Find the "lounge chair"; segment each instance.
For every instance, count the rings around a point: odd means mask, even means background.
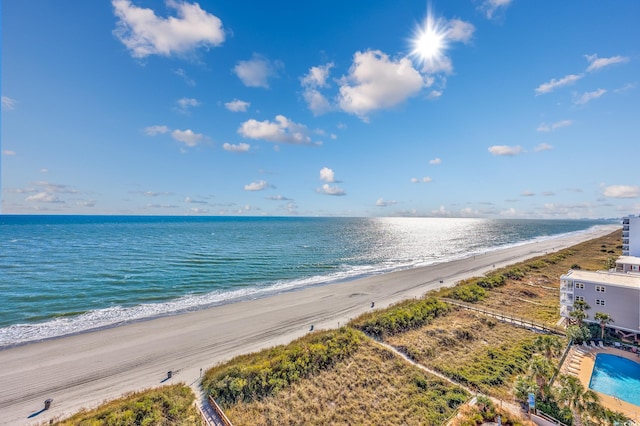
[[[596,346],[594,341],[590,341],[590,343],[591,347],[596,348],[598,347]]]
[[[602,341],[600,341],[599,340],[598,345],[601,349],[605,349],[605,346],[604,346]]]
[[[589,347],[586,342],[587,341],[583,341],[582,344],[583,347],[588,348],[589,348]]]

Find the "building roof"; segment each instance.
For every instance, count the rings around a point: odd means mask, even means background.
[[[582,281],[594,283],[598,283],[623,287],[627,287],[640,289],[640,275],[614,272],[600,271],[595,272],[578,270],[571,270],[566,274],[561,276],[561,279],[571,279],[575,281]]]
[[[616,264],[636,265],[640,265],[640,257],[632,256],[621,256],[616,260]]]

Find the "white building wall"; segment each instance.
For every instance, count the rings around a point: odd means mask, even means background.
[[[628,255],[640,257],[640,216],[629,217],[629,250]]]

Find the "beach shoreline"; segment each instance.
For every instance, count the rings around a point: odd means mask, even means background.
[[[336,328],[370,309],[372,301],[378,309],[403,300],[421,296],[426,292],[442,286],[449,286],[462,279],[483,274],[488,271],[573,245],[614,232],[619,226],[605,225],[584,232],[510,247],[452,261],[329,284],[313,286],[175,315],[170,315],[11,347],[0,350],[0,383],[4,383],[0,391],[0,424],[34,424],[58,417],[66,417],[83,408],[91,408],[129,392],[179,382],[195,386],[199,379],[200,371],[238,355],[288,342],[309,332],[311,325],[316,329]],[[29,418],[40,411],[46,398],[54,399],[51,409]],[[166,381],[168,371],[172,371],[172,378]]]

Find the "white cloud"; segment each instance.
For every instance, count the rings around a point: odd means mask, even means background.
[[[254,54],[251,60],[243,61],[239,61],[237,65],[233,68],[233,71],[244,84],[249,87],[256,87],[269,88],[268,78],[278,76],[278,70],[282,65],[278,62],[272,62],[266,58],[260,55]]]
[[[429,183],[433,181],[434,180],[430,177],[426,176],[422,178],[417,178],[415,177],[411,178],[411,182],[414,183],[418,183],[422,182],[425,183]]]
[[[334,109],[334,108],[326,97],[315,88],[306,88],[303,92],[303,96],[309,108],[315,116],[321,115]]]
[[[76,193],[80,192],[77,189],[69,187],[68,185],[51,183],[46,181],[37,181],[32,184],[41,188],[43,192],[52,193],[78,194]]]
[[[245,143],[234,144],[224,143],[223,145],[223,149],[230,152],[248,152],[250,149],[250,145]]]
[[[604,188],[604,196],[611,198],[640,198],[640,186],[620,185],[613,185]]]
[[[194,86],[196,85],[195,81],[188,76],[184,70],[180,68],[176,70],[175,69],[174,73],[179,76],[182,77],[185,83],[190,86]]]
[[[514,208],[509,208],[509,209],[501,211],[500,214],[501,216],[505,216],[509,217],[516,216],[517,212]]]
[[[382,198],[379,198],[376,202],[376,206],[381,207],[385,207],[397,204],[397,202],[395,201],[386,201]]]
[[[548,125],[545,123],[541,123],[536,130],[540,132],[548,132],[559,128],[566,127],[567,127],[573,124],[573,120],[562,120]]]
[[[521,196],[528,197],[535,196],[535,193],[532,192],[528,190],[526,190],[521,193]]]
[[[446,209],[444,205],[441,205],[437,210],[433,210],[432,209],[431,214],[435,216],[439,216],[443,217],[452,215],[450,211]]]
[[[492,155],[497,156],[515,156],[523,152],[523,147],[519,146],[495,145],[488,148],[488,150]]]
[[[590,92],[586,92],[579,97],[574,101],[574,103],[579,105],[583,105],[589,102],[594,99],[596,99],[600,97],[606,93],[606,89],[598,89],[598,90]]]
[[[169,132],[170,130],[167,126],[163,125],[153,125],[155,126],[151,126],[147,127],[143,130],[146,135],[153,136],[159,134],[163,134]]]
[[[549,93],[558,88],[569,85],[577,81],[583,77],[582,73],[581,75],[570,74],[558,80],[553,79],[546,83],[542,84],[534,90],[537,96],[538,95]]]
[[[16,152],[12,150],[2,150],[2,155],[7,156],[15,156],[16,154]]]
[[[479,9],[485,13],[485,15],[488,19],[492,19],[495,17],[496,13],[502,11],[508,7],[512,0],[484,0]]]
[[[1,96],[1,105],[3,110],[14,110],[17,103],[17,101],[16,100],[6,96]]]
[[[132,4],[130,0],[112,0],[115,14],[118,20],[114,34],[129,50],[133,58],[143,58],[150,55],[159,55],[163,56],[182,55],[191,52],[200,47],[218,46],[224,42],[225,36],[221,20],[217,17],[202,10],[197,3],[191,4],[178,0],[167,0],[166,3],[169,8],[175,9],[177,16],[160,17],[151,9],[137,7]]]
[[[39,193],[26,197],[26,201],[36,202],[53,203],[64,203],[64,201],[59,199],[59,197],[52,193],[46,192],[39,192]]]
[[[586,72],[591,72],[596,71],[608,66],[619,63],[625,63],[629,61],[629,57],[617,56],[606,58],[600,58],[595,54],[592,55],[585,55],[585,57],[588,61],[590,65],[589,65]]]
[[[452,19],[447,22],[446,37],[449,41],[468,43],[471,39],[476,28],[470,23],[457,19]]]
[[[41,168],[40,171],[40,173],[47,173],[50,171],[46,168]]]
[[[539,152],[551,150],[554,148],[550,145],[545,143],[541,143],[534,148],[534,152]]]
[[[413,66],[407,57],[391,61],[387,55],[378,50],[374,51],[369,50],[365,52],[356,52],[354,58],[349,75],[342,78],[338,99],[340,108],[346,112],[354,114],[365,120],[367,114],[375,110],[391,108],[401,103],[410,97],[416,95],[426,86],[425,79]]]
[[[625,84],[624,86],[614,90],[615,93],[623,93],[627,92],[636,88],[638,86],[634,83],[627,83],[629,84]]]
[[[95,207],[96,200],[80,200],[75,203],[77,206],[86,207]]]
[[[330,183],[336,182],[335,181],[335,175],[333,170],[329,168],[325,167],[323,167],[320,171],[320,179],[325,182]]]
[[[228,102],[224,104],[226,108],[230,111],[237,112],[246,112],[248,107],[250,106],[250,103],[242,100],[235,99],[232,101]]]
[[[542,192],[542,195],[545,196],[555,196],[556,194],[554,192],[550,191],[546,191]]]
[[[282,115],[277,115],[274,122],[267,120],[259,122],[253,118],[241,124],[238,133],[244,137],[255,139],[262,139],[268,141],[277,143],[300,144],[311,144],[311,140],[308,129],[304,125],[298,124],[288,119]]]
[[[317,66],[311,67],[308,73],[301,79],[301,83],[303,87],[324,87],[328,86],[327,81],[331,68],[334,67],[334,63],[330,62],[322,66]]]
[[[333,107],[326,97],[317,89],[323,88],[328,86],[327,80],[329,76],[330,70],[334,65],[333,63],[328,63],[324,65],[311,67],[309,71],[305,76],[301,78],[301,85],[303,88],[303,96],[310,110],[316,115],[321,115],[333,109]]]
[[[202,200],[198,200],[192,199],[192,198],[187,196],[184,201],[185,203],[196,204],[208,204],[208,201]]]
[[[270,186],[267,181],[261,180],[257,182],[253,182],[244,186],[244,190],[247,191],[260,191],[269,188]]]
[[[189,108],[194,107],[196,107],[200,105],[200,103],[197,99],[184,97],[176,101],[177,105],[177,110],[180,112],[184,113],[188,113],[189,112]]]
[[[291,199],[283,196],[281,195],[274,195],[276,196],[272,196],[266,197],[266,199],[274,201],[291,201]]]
[[[190,129],[184,130],[185,131],[176,129],[170,135],[176,140],[183,143],[189,147],[194,147],[205,137],[201,134],[195,133]]]
[[[189,212],[195,214],[204,214],[209,213],[209,209],[203,208],[193,207],[189,209]]]
[[[318,193],[319,192],[326,195],[338,196],[342,196],[346,195],[346,192],[341,188],[336,185],[330,185],[327,183],[322,186],[322,188],[318,189]]]
[[[431,165],[437,165],[441,164],[442,160],[439,158],[435,158],[429,161],[430,166]]]

